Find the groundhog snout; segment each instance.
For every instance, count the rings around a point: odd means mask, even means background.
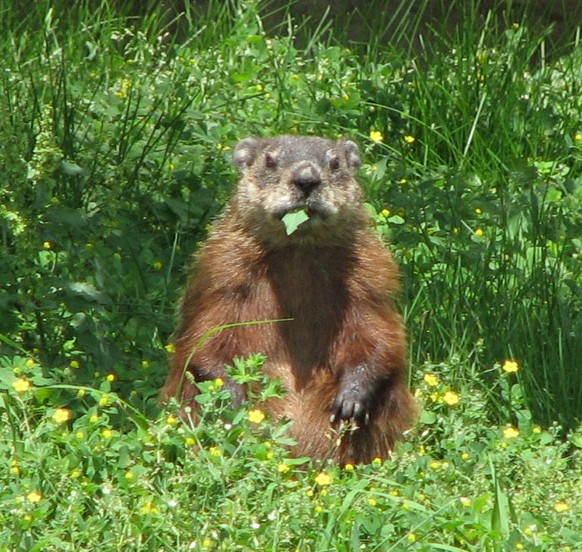
[[[321,184],[321,172],[318,167],[311,163],[302,163],[293,170],[292,177],[293,183],[305,196],[309,196],[313,190]]]

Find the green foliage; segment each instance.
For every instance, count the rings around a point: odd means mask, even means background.
[[[23,358],[1,370],[0,483],[1,548],[13,550],[72,550],[98,547],[108,550],[174,549],[221,550],[299,549],[304,550],[355,550],[364,547],[376,550],[540,550],[578,545],[577,527],[582,505],[581,487],[571,476],[581,471],[580,449],[565,457],[571,444],[558,438],[559,428],[542,429],[524,415],[517,427],[491,427],[476,395],[464,396],[452,390],[452,380],[442,366],[424,365],[417,387],[426,407],[420,427],[425,429],[409,443],[401,446],[394,459],[362,466],[311,465],[307,459],[289,457],[286,427],[274,425],[253,405],[232,412],[222,380],[204,382],[199,387],[200,423],[193,426],[173,412],[173,406],[150,421],[118,395],[119,384],[112,375],[106,377],[94,389],[60,384],[41,376],[40,366]],[[260,375],[261,358],[237,361],[229,373],[240,381],[261,383],[259,399],[266,400],[279,392]],[[499,384],[506,394],[509,377],[497,367]]]
[[[582,51],[579,44],[546,58],[547,33],[530,30],[526,21],[503,26],[490,15],[480,20],[470,7],[455,32],[435,32],[427,49],[407,56],[374,39],[361,56],[325,36],[330,27],[323,20],[301,47],[289,35],[267,36],[255,2],[211,2],[208,15],[186,9],[179,22],[183,35],[156,2],[139,20],[105,2],[79,2],[72,8],[41,0],[21,11],[0,7],[0,403],[0,548],[14,550],[138,549],[313,550],[576,550],[579,540],[582,400],[582,119]],[[351,136],[363,149],[362,177],[378,232],[389,240],[404,272],[402,303],[409,329],[413,386],[424,409],[418,425],[392,461],[345,469],[288,457],[285,428],[271,425],[256,408],[229,411],[228,394],[217,381],[201,385],[202,424],[194,428],[178,418],[176,404],[161,411],[155,400],[165,375],[173,315],[190,256],[228,196],[236,176],[228,158],[235,141],[248,135],[281,132]],[[260,386],[263,399],[280,391],[257,374],[261,359],[234,360],[233,379]],[[418,22],[405,18],[395,42],[406,42]]]

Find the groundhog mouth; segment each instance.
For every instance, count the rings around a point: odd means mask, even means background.
[[[332,213],[322,205],[297,205],[279,209],[274,214],[273,212],[274,218],[281,220],[287,215],[302,212],[306,214],[309,220],[314,219],[327,219]]]

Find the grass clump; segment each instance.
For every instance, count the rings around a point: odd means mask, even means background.
[[[492,16],[465,18],[455,33],[434,32],[428,49],[407,55],[374,41],[365,51],[323,39],[324,23],[301,48],[289,35],[266,35],[255,3],[212,4],[210,15],[184,13],[188,36],[176,35],[165,13],[156,7],[139,19],[106,3],[78,3],[73,10],[35,1],[25,15],[7,7],[0,11],[2,69],[0,73],[0,489],[0,548],[15,550],[141,549],[462,550],[575,550],[580,540],[580,417],[582,412],[581,325],[582,147],[580,45],[573,36],[569,49],[545,57],[548,34],[529,27],[526,20],[504,25]],[[418,425],[392,460],[345,468],[290,458],[285,428],[273,426],[257,406],[230,413],[220,382],[209,382],[199,397],[204,414],[201,425],[193,428],[179,418],[175,405],[161,411],[155,400],[165,374],[174,309],[191,252],[228,195],[235,174],[229,159],[233,143],[247,135],[283,132],[349,136],[359,141],[364,155],[363,178],[377,230],[389,239],[404,272],[403,306],[409,328],[413,387],[424,410]]]

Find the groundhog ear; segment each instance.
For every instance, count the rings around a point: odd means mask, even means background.
[[[348,141],[343,142],[343,146],[348,167],[349,167],[355,172],[360,168],[361,164],[361,160],[360,155],[359,148],[356,143],[350,140],[346,140]]]
[[[236,147],[233,154],[233,160],[237,167],[241,170],[253,164],[259,150],[260,142],[261,142],[259,138],[252,136],[244,139],[239,142]]]

